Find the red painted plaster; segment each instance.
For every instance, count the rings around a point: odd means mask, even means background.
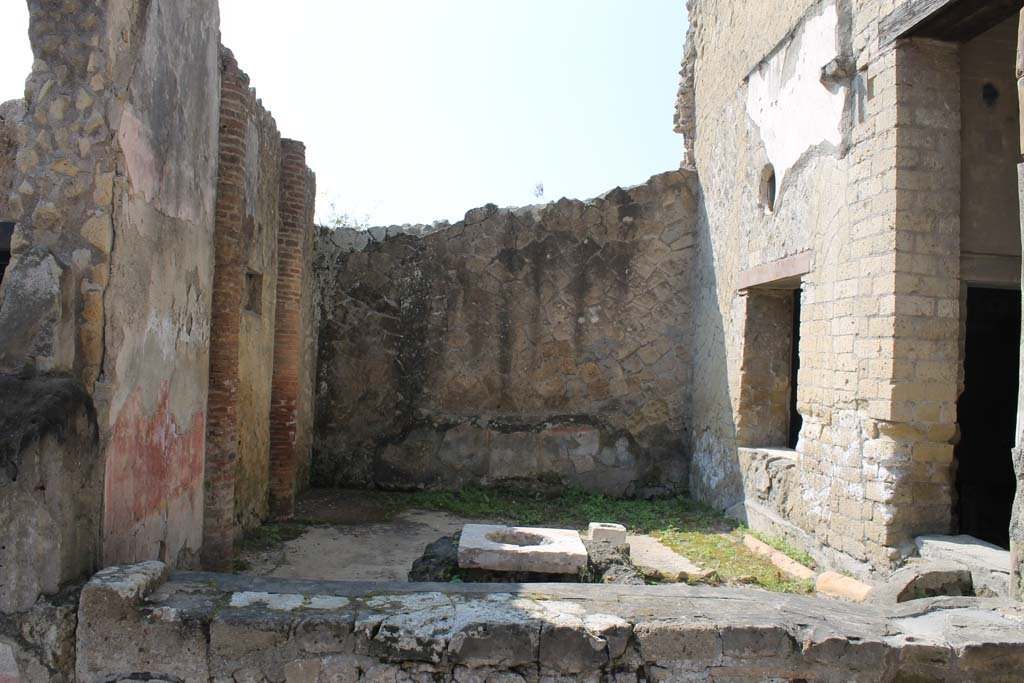
[[[188,529],[174,529],[183,525],[202,525],[201,512],[196,519],[173,519],[186,511],[201,511],[205,435],[205,416],[201,410],[193,415],[187,429],[180,428],[170,411],[168,381],[161,382],[158,401],[152,414],[146,414],[141,389],[137,389],[125,403],[118,415],[106,453],[104,536],[105,560],[106,564],[153,559],[174,561],[178,548],[167,548],[168,557],[160,559],[161,543],[166,543],[170,529],[175,537],[190,536]]]

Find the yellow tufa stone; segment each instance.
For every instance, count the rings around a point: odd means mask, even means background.
[[[98,249],[102,254],[109,254],[112,247],[113,233],[113,229],[111,217],[107,214],[103,212],[98,212],[86,221],[81,230],[81,236]]]

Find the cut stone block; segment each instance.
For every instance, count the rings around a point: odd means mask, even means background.
[[[921,557],[928,560],[953,562],[966,566],[971,572],[975,594],[981,597],[1009,597],[1010,554],[1007,550],[968,535],[949,536],[935,535],[926,535],[915,538],[915,542]]]
[[[627,530],[623,525],[612,523],[591,522],[588,527],[588,536],[590,540],[611,543],[615,545],[621,545],[626,543]]]
[[[466,524],[463,529],[459,543],[458,562],[460,567],[466,569],[483,569],[495,571],[530,572],[553,574],[575,574],[587,566],[587,552],[577,531],[560,529],[513,527],[498,525]]]

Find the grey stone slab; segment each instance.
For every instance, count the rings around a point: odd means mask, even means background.
[[[1009,595],[1010,561],[1010,553],[1006,550],[968,535],[949,536],[935,535],[924,535],[915,539],[920,556],[925,559],[958,563],[970,569],[976,594],[983,596],[1005,597]]]

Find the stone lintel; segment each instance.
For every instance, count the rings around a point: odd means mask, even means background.
[[[979,285],[1015,288],[1020,286],[1021,280],[1021,258],[1014,256],[962,253],[960,258],[961,264],[961,280],[971,285]]]
[[[794,289],[799,287],[802,276],[810,272],[813,252],[806,251],[743,271],[739,275],[737,289],[742,290],[756,287],[774,289]]]

